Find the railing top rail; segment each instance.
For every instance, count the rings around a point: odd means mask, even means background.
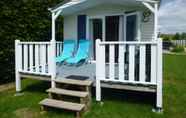
[[[146,41],[142,42],[136,41],[108,41],[110,42],[106,41],[102,41],[101,40],[100,45],[127,45],[125,44],[134,45],[146,45],[147,44],[156,45],[159,43],[156,41]]]
[[[49,42],[19,42],[19,44],[30,44],[43,45],[49,45],[51,43]]]
[[[61,41],[56,41],[56,43],[64,43]]]

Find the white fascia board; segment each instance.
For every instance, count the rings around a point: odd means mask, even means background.
[[[154,13],[155,12],[155,8],[154,8],[149,4],[151,3],[143,2],[142,2],[150,11]]]
[[[151,0],[135,0],[141,2],[142,2],[155,3],[159,3],[159,1]]]
[[[53,10],[49,9],[52,13],[55,12],[56,12],[65,8],[70,7],[74,5],[82,3],[88,0],[80,0],[78,1],[72,1],[65,4]]]
[[[56,18],[61,14],[62,10],[62,9],[58,11],[57,12],[54,17],[54,19],[58,19]]]

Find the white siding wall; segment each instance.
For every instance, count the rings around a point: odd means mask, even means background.
[[[129,8],[119,5],[100,5],[102,6],[97,6],[93,8],[82,11],[69,16],[64,16],[64,39],[68,39],[70,38],[77,39],[77,15],[84,14],[85,14],[89,17],[100,16],[110,14],[117,14],[124,13],[126,11],[134,11],[138,9],[139,8]],[[154,27],[153,15],[151,15],[150,21],[145,23],[141,21],[141,33],[142,41],[152,40]]]
[[[70,15],[72,16],[68,16],[64,17],[64,39],[77,39],[77,16],[75,15]]]
[[[142,39],[140,40],[145,41],[152,41],[150,40],[154,39],[154,17],[153,13],[150,17],[150,20],[147,22],[142,22],[141,25],[141,37]]]

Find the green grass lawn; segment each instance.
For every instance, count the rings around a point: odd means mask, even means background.
[[[159,114],[151,112],[152,108],[154,107],[155,101],[155,94],[144,93],[125,91],[121,91],[106,89],[103,90],[103,94],[104,98],[103,97],[104,104],[102,104],[95,102],[95,97],[93,97],[93,101],[92,105],[91,110],[83,115],[84,118],[185,118],[186,116],[186,56],[164,55],[164,88],[163,92],[164,102],[163,104],[164,108],[164,114]],[[24,96],[14,96],[15,90],[11,90],[0,93],[0,118],[74,118],[74,114],[70,112],[70,113],[59,110],[54,110],[44,113],[40,111],[40,107],[37,103],[48,95],[44,91],[51,86],[49,83],[27,79],[23,81],[23,86]]]

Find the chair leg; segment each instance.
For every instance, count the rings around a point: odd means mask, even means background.
[[[48,93],[50,99],[52,99],[53,98],[52,93]]]
[[[44,108],[46,107],[42,106],[40,107],[41,111],[44,111],[46,109]]]
[[[76,118],[81,118],[81,112],[79,111],[80,112],[76,112]]]

